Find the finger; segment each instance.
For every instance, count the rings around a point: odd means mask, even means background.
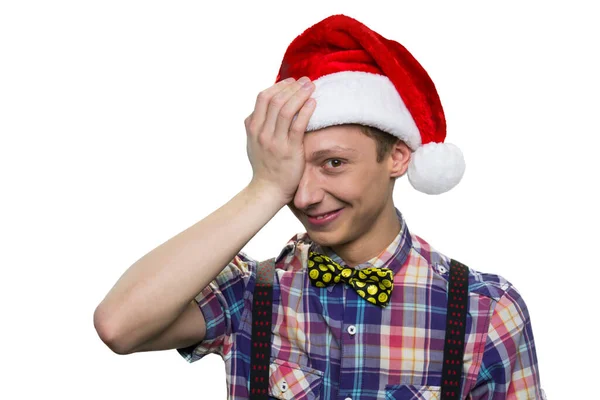
[[[245,118],[244,123],[244,124],[247,130],[250,126],[250,122],[252,121],[254,112],[253,114],[252,112],[248,117]]]
[[[268,106],[273,96],[278,93],[291,83],[295,82],[295,79],[290,77],[277,83],[270,87],[264,90],[259,93],[256,99],[254,110],[252,114],[252,125],[258,132],[262,127],[266,118],[266,114]]]
[[[313,113],[316,107],[316,100],[313,98],[309,98],[304,104],[292,124],[289,131],[289,139],[293,147],[301,144],[303,140],[308,124]]]
[[[268,106],[262,132],[268,136],[273,136],[274,134],[276,124],[280,111],[287,102],[302,86],[300,81],[290,84],[278,93],[273,96]]]
[[[275,136],[282,138],[288,138],[290,127],[294,118],[298,113],[313,92],[315,87],[311,81],[306,81],[299,90],[295,92],[293,96],[291,96],[279,112],[276,123],[274,132]]]

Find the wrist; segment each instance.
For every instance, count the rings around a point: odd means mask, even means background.
[[[266,202],[275,206],[278,210],[285,206],[290,200],[286,198],[280,188],[262,181],[258,181],[253,179],[250,183],[246,188],[251,197],[260,201]]]

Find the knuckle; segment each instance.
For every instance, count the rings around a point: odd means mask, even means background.
[[[292,137],[296,136],[300,134],[300,130],[296,128],[292,128],[291,130],[290,128],[289,135]]]
[[[260,127],[259,127],[257,122],[253,121],[248,125],[248,130],[249,130],[251,134],[255,134],[259,131]]]
[[[256,134],[260,128],[259,124],[253,116],[253,113],[244,120],[244,124],[245,126],[247,131],[251,134]]]
[[[293,108],[289,107],[284,107],[279,114],[280,116],[281,117],[287,120],[291,120],[295,114],[295,110]]]
[[[269,94],[268,90],[264,90],[260,92],[259,92],[257,96],[257,102],[263,102],[268,101],[269,95]]]
[[[260,134],[259,132],[256,139],[258,144],[262,147],[266,147],[267,143],[267,141],[264,134]]]
[[[303,128],[300,123],[293,123],[290,129],[290,133],[293,134],[297,134],[304,133],[305,130]]]
[[[283,106],[284,105],[286,100],[285,96],[280,93],[276,95],[271,99],[271,104],[274,106],[279,108]]]
[[[267,153],[275,154],[278,153],[277,150],[276,146],[271,142],[267,142],[269,143],[265,143],[264,148],[265,149]]]
[[[268,154],[277,153],[274,145],[272,141],[268,140],[263,140],[263,142],[261,145],[262,148],[264,152]]]

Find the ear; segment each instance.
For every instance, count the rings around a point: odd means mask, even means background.
[[[408,168],[411,159],[412,151],[404,141],[399,140],[393,145],[389,159],[390,173],[390,177],[395,178],[400,177],[405,174]]]

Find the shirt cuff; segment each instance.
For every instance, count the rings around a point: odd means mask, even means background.
[[[215,353],[222,354],[223,346],[223,340],[226,330],[226,325],[223,308],[213,291],[211,282],[201,293],[196,296],[195,300],[199,307],[204,317],[206,328],[205,338],[200,342],[185,348],[177,348],[178,353],[188,362],[192,363],[202,358],[209,353]]]

